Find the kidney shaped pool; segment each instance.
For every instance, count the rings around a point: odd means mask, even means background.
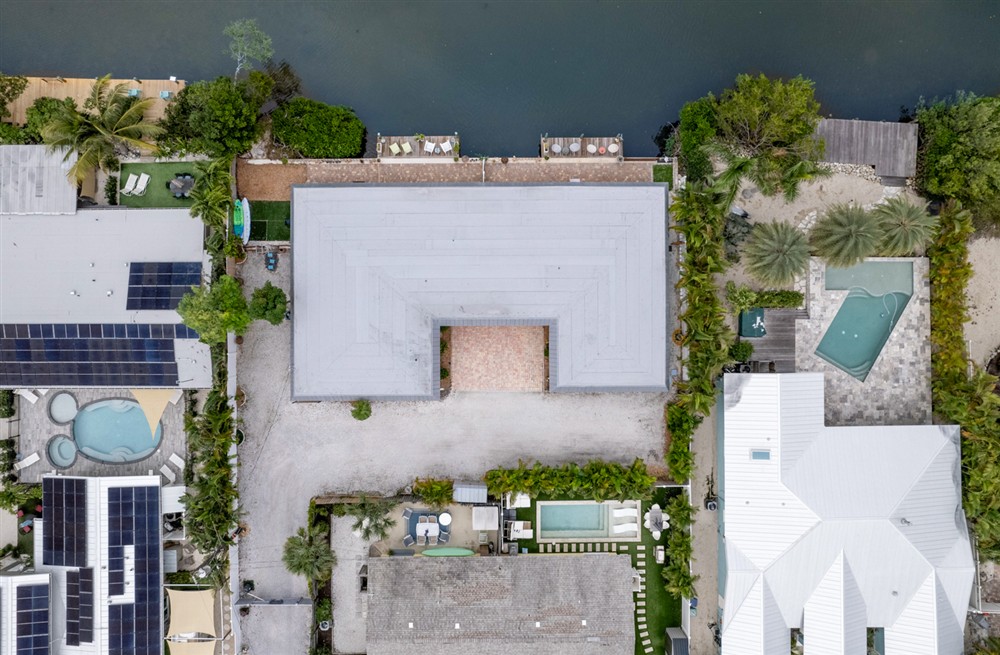
[[[137,402],[125,399],[108,399],[91,403],[80,409],[73,422],[72,432],[78,450],[88,458],[107,463],[121,463],[139,461],[149,456],[158,448],[162,434],[162,425],[158,424],[155,434],[151,434],[147,418]]]

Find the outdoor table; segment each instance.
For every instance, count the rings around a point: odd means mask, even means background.
[[[580,144],[578,142],[574,142],[570,144],[569,148],[571,152],[575,153],[579,152],[580,148]]]
[[[587,149],[588,153],[593,154],[597,153],[597,147],[596,145],[591,143],[587,145]]]
[[[446,526],[446,527],[450,525],[452,521],[452,516],[447,512],[442,512],[438,518],[438,523],[442,526]]]
[[[180,193],[182,197],[187,197],[194,185],[194,178],[190,176],[184,177],[176,177],[170,181],[170,190],[175,196]]]
[[[556,154],[560,154],[562,152],[562,148],[560,144],[556,143],[551,146],[551,151]]]
[[[619,145],[615,143],[613,143],[608,146],[608,152],[612,154],[618,153],[619,149]]]
[[[418,523],[415,527],[415,532],[417,536],[438,536],[440,533],[440,529],[438,523]]]

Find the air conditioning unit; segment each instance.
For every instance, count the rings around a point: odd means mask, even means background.
[[[712,512],[717,511],[718,507],[718,502],[717,498],[713,497],[706,497],[704,505],[707,510]]]

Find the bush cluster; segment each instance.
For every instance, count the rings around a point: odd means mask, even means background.
[[[0,418],[9,418],[13,417],[15,412],[14,397],[13,391],[9,390],[0,390]]]
[[[343,158],[356,157],[361,154],[365,131],[365,126],[350,108],[330,105],[306,98],[298,97],[287,102],[272,114],[272,135],[275,141],[291,148],[306,158]]]
[[[435,510],[439,510],[451,504],[453,500],[454,486],[453,480],[449,479],[417,478],[413,485],[413,493],[420,497],[426,505]]]
[[[715,97],[710,94],[695,101],[685,104],[680,113],[680,161],[684,168],[688,181],[701,181],[710,177],[713,171],[711,161],[705,149],[706,145],[715,139],[718,131],[715,116]]]
[[[648,499],[652,497],[655,478],[647,472],[646,464],[637,457],[629,467],[617,463],[592,460],[581,467],[574,463],[567,463],[560,467],[550,467],[537,462],[531,467],[521,460],[516,468],[497,468],[486,473],[484,479],[491,494],[496,497],[509,493],[524,493],[534,498],[540,495],[571,499],[591,499],[598,502],[609,500]]]
[[[351,402],[351,413],[352,417],[359,421],[363,421],[367,419],[371,416],[372,412],[370,401],[363,399],[359,399]]]
[[[735,362],[746,362],[750,360],[753,354],[754,350],[753,344],[748,341],[739,341],[731,345],[729,352],[730,359]]]
[[[941,421],[961,425],[962,431],[963,506],[978,538],[978,547],[985,559],[1000,557],[1000,493],[995,483],[1000,477],[1000,465],[995,454],[1000,448],[1000,398],[995,391],[998,380],[977,367],[972,375],[968,374],[968,355],[965,344],[964,324],[968,319],[966,287],[973,271],[967,260],[968,252],[967,241],[973,231],[971,214],[953,201],[946,204],[941,213],[938,233],[928,252],[930,263],[931,302],[930,316],[932,351],[932,395],[934,412]]]
[[[666,546],[666,564],[661,572],[666,590],[673,595],[692,598],[697,596],[694,584],[699,578],[691,573],[690,561],[693,553],[693,541],[690,528],[693,524],[697,508],[689,504],[686,495],[682,493],[672,498],[667,504],[665,510],[671,521]]]
[[[735,314],[755,308],[768,309],[792,309],[801,307],[804,301],[803,293],[791,290],[755,290],[745,285],[737,285],[730,280],[726,285],[726,299]]]

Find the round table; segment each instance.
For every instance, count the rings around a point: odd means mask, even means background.
[[[560,144],[553,144],[551,147],[551,151],[556,154],[560,154],[562,152],[562,148]]]
[[[447,512],[442,512],[438,517],[438,523],[442,526],[446,526],[446,527],[450,525],[452,521],[452,516]]]
[[[571,152],[575,153],[579,152],[580,148],[580,143],[576,142],[574,142],[570,144],[569,148]]]
[[[588,153],[593,154],[597,153],[597,146],[593,144],[589,144],[588,143],[587,148]]]
[[[608,146],[608,152],[612,154],[614,154],[618,152],[620,148],[619,144],[613,143]]]

